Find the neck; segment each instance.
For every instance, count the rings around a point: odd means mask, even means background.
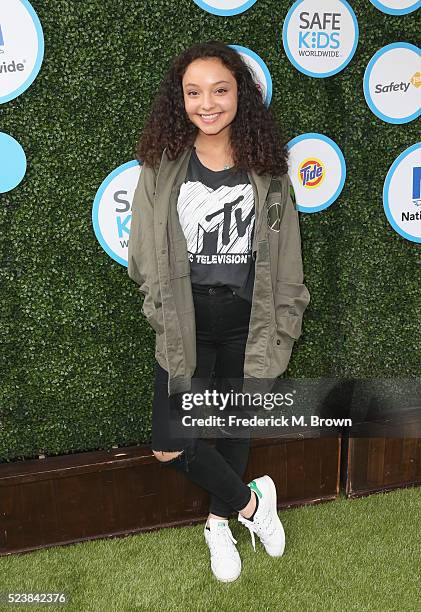
[[[229,131],[222,130],[219,134],[211,135],[206,134],[199,130],[195,140],[194,144],[196,148],[200,151],[209,152],[209,151],[220,154],[228,153],[231,149],[230,144]]]

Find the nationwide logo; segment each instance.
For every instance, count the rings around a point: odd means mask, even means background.
[[[407,81],[402,81],[396,83],[393,81],[387,84],[383,84],[379,83],[375,85],[375,94],[391,93],[390,92],[402,91],[406,93],[410,87],[412,85],[417,88],[421,86],[421,72],[417,72]]]
[[[26,69],[24,63],[27,60],[23,60],[23,62],[17,62],[13,60],[7,64],[4,60],[0,65],[0,76],[7,73],[22,72]],[[4,38],[1,23],[0,25],[0,55],[5,53],[5,49]]]
[[[418,207],[421,206],[421,167],[412,167],[412,201],[414,205]],[[407,221],[421,221],[421,211],[417,210],[415,213],[413,212],[402,211],[401,217],[402,222]]]
[[[324,181],[326,174],[325,166],[321,160],[315,157],[311,157],[304,160],[298,167],[298,173],[300,184],[307,189],[312,189],[317,187]]]
[[[421,167],[414,167],[412,173],[413,177],[412,194],[412,199],[413,203],[417,206],[421,206]]]
[[[22,72],[26,69],[24,63],[20,62],[16,62],[13,59],[10,63],[6,63],[4,60],[0,65],[0,76],[7,73]]]
[[[401,153],[392,164],[386,176],[383,189],[383,206],[387,219],[394,230],[407,240],[421,244],[421,143],[416,143]]]
[[[41,68],[44,52],[44,41],[41,23],[31,4],[31,0],[0,0],[0,106],[14,99],[28,89],[37,76]]]
[[[339,53],[342,12],[316,12],[302,11],[299,15],[298,47],[300,56],[308,56],[341,57],[340,51]]]

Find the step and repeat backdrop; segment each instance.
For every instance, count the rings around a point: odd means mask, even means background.
[[[282,50],[295,69],[313,78],[328,78],[346,69],[356,51],[360,34],[358,21],[352,6],[345,0],[329,0],[323,3],[312,0],[297,0],[286,13],[282,31]],[[402,124],[417,120],[421,111],[421,50],[409,41],[397,41],[379,48],[368,63],[361,84],[366,102],[372,113],[385,122]],[[1,9],[0,36],[0,103],[6,103],[25,92],[35,79],[41,68],[44,51],[44,40],[41,22],[28,0],[6,0]],[[346,179],[346,161],[339,145],[326,135],[315,132],[298,135],[289,142],[291,153],[290,176],[296,191],[298,210],[305,213],[319,212],[330,206],[339,197]],[[100,185],[93,204],[92,217],[96,237],[106,253],[122,265],[127,265],[127,242],[130,226],[130,204],[140,171],[139,163],[127,162],[112,170]],[[414,143],[395,159],[384,179],[383,208],[392,228],[406,239],[421,243],[421,143]],[[3,193],[15,188],[23,180],[26,169],[26,155],[20,144],[10,134],[0,133],[0,188]],[[250,48],[231,44],[251,67],[267,104],[271,103],[272,77],[265,60]],[[235,17],[251,8],[257,0],[214,0],[208,2],[193,0],[202,10],[224,18]],[[375,7],[391,15],[405,15],[419,8],[421,2],[408,0],[371,1]]]
[[[136,425],[115,408],[121,398],[128,408],[135,400],[123,373],[130,369],[147,378],[138,389],[148,389],[153,338],[148,332],[133,338],[134,311],[121,315],[133,286],[125,274],[133,195],[142,168],[132,153],[154,95],[172,57],[196,41],[219,39],[231,45],[250,66],[267,105],[272,105],[288,141],[290,153],[289,174],[295,190],[302,232],[306,281],[312,295],[302,346],[292,371],[309,376],[328,371],[342,376],[365,373],[420,373],[415,349],[419,348],[421,208],[421,149],[419,123],[421,104],[421,52],[418,46],[420,0],[223,0],[136,1],[2,0],[0,9],[0,173],[3,339],[2,367],[8,366],[3,388],[3,399],[17,406],[24,396],[33,409],[42,402],[65,402],[66,380],[76,383],[75,403],[91,388],[92,405],[111,403],[124,421],[123,434],[147,435],[148,425]],[[24,385],[16,351],[33,369]],[[76,425],[63,420],[58,440]],[[110,376],[116,386],[110,399]],[[76,329],[77,340],[67,338]],[[43,383],[43,395],[34,389]]]

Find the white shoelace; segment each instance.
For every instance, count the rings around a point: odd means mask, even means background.
[[[235,550],[231,543],[237,544],[237,540],[233,536],[229,527],[228,524],[224,527],[219,527],[212,532],[210,532],[212,536],[210,540],[212,553],[218,556],[220,556],[222,552],[225,557],[228,549],[230,556],[236,556],[236,548]]]
[[[256,551],[255,540],[255,533],[257,533],[262,541],[266,539],[261,537],[260,532],[263,527],[269,534],[267,535],[272,535],[275,529],[273,523],[273,517],[271,513],[267,512],[266,516],[260,521],[255,519],[251,521],[239,514],[239,521],[243,524],[248,528],[251,535],[252,543],[254,551]]]

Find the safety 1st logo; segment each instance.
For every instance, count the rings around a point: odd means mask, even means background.
[[[325,166],[321,160],[315,157],[311,157],[304,160],[298,167],[298,176],[300,184],[307,189],[312,189],[317,187],[322,184],[326,176],[326,170]]]
[[[406,81],[396,82],[392,81],[389,83],[377,83],[375,87],[375,93],[377,94],[392,93],[390,92],[402,91],[406,93],[412,84],[416,88],[421,87],[421,73],[418,71],[410,78]]]
[[[421,87],[421,72],[417,71],[412,77],[410,80],[410,82],[415,88]]]

